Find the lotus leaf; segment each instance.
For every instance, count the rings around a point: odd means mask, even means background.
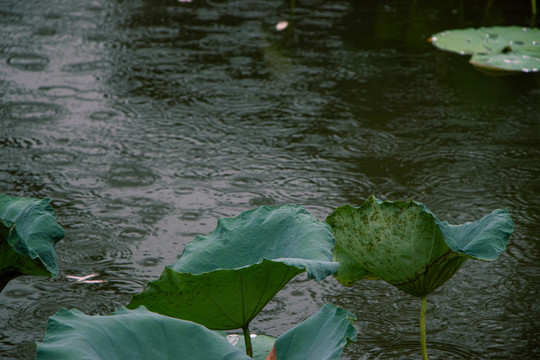
[[[166,315],[194,321],[216,330],[245,328],[256,315],[291,278],[306,270],[308,277],[320,281],[337,270],[338,264],[332,261],[334,239],[328,225],[316,219],[300,206],[285,205],[277,207],[262,207],[242,213],[235,218],[219,219],[216,230],[206,236],[198,236],[186,246],[176,265],[166,267],[159,279],[150,283],[142,293],[134,297],[128,307],[132,309],[142,304],[152,311]]]
[[[430,39],[433,45],[442,50],[454,52],[464,55],[473,55],[469,62],[480,70],[495,72],[537,72],[540,68],[540,29],[511,26],[506,27],[498,27],[457,29],[445,31],[433,35]]]
[[[455,252],[467,255],[467,257],[474,259],[490,261],[497,259],[501,253],[505,251],[510,236],[513,231],[513,223],[507,209],[498,209],[476,221],[472,222],[468,222],[460,225],[452,225],[445,221],[441,221],[433,215],[438,226],[441,231],[445,241],[450,248]],[[429,210],[422,205],[427,212]]]
[[[245,360],[252,359],[244,354],[241,340],[233,345],[225,338],[225,334],[219,334],[193,322],[169,317],[153,313],[142,306],[134,310],[129,310],[123,307],[111,316],[89,316],[75,309],[71,310],[61,309],[48,320],[45,337],[41,343],[37,343],[37,360],[100,359],[117,360],[158,359],[162,360],[173,359]],[[318,312],[277,339],[262,334],[254,338],[255,359],[264,360],[275,344],[278,349],[278,359],[314,359],[321,360],[338,359],[345,345],[351,340],[356,340],[356,331],[351,324],[352,314],[336,306],[326,304]]]
[[[300,324],[279,337],[276,341],[275,346],[275,351],[277,360],[303,360],[307,359],[328,360],[340,359],[344,348],[350,341],[356,341],[357,333],[351,322],[356,319],[353,314],[343,309],[331,304],[325,304],[318,312]]]
[[[144,305],[152,311],[165,315],[197,322],[211,329],[227,330],[232,329],[238,329],[249,323],[290,279],[302,272],[301,269],[278,262],[263,259],[260,263],[238,269],[222,270],[199,274],[183,273],[177,272],[170,267],[166,267],[159,279],[150,283],[144,292],[134,297],[127,308],[134,308],[140,305]]]
[[[507,210],[497,210],[477,221],[460,225],[451,225],[436,218],[423,204],[413,201],[381,201],[372,196],[359,208],[346,205],[335,210],[327,219],[333,230],[336,241],[334,256],[340,265],[336,275],[339,281],[348,286],[363,278],[380,278],[413,295],[422,297],[430,293],[453,276],[468,258],[487,260],[494,260],[504,250],[513,229],[513,224]]]
[[[325,304],[319,311],[311,316],[276,339],[268,336],[260,335],[255,338],[253,343],[254,353],[254,359],[259,360],[263,360],[267,359],[267,355],[271,350],[276,359],[297,360],[311,359],[324,360],[340,359],[344,348],[349,343],[356,340],[357,334],[352,322],[356,319],[354,315],[347,311],[334,305],[329,304]],[[243,349],[242,342],[239,341],[237,346]]]
[[[513,223],[507,210],[496,210],[476,221],[458,225],[452,225],[438,219],[423,204],[413,201],[380,201],[372,195],[364,204],[357,208],[346,205],[335,210],[327,219],[333,230],[336,240],[334,256],[340,263],[337,275],[338,280],[348,286],[363,278],[380,278],[408,293],[421,298],[420,323],[420,339],[423,360],[427,360],[426,335],[425,322],[427,303],[427,295],[452,277],[468,258],[484,260],[495,260],[505,248],[513,229]]]
[[[492,55],[479,53],[473,55],[469,62],[479,70],[486,72],[489,74],[497,75],[497,72],[516,73],[538,72],[540,68],[540,56],[533,56],[525,54],[496,54]]]
[[[63,238],[65,233],[62,227],[56,223],[55,216],[49,199],[19,198],[0,194],[0,292],[11,279],[21,275],[34,275],[55,276],[58,272],[54,247],[57,242]]]
[[[98,360],[135,360],[139,359],[182,360],[204,359],[221,360],[245,360],[250,359],[239,349],[233,346],[224,338],[198,324],[153,313],[141,307],[135,310],[120,309],[111,316],[88,316],[77,310],[60,309],[57,313],[48,320],[46,333],[42,343],[37,343],[37,360],[71,360],[75,359]]]

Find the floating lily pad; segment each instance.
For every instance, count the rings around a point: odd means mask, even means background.
[[[55,276],[58,272],[54,247],[57,242],[63,238],[65,233],[62,227],[56,223],[56,219],[49,199],[19,198],[0,194],[0,292],[11,279],[21,275],[32,275]]]
[[[516,73],[538,72],[540,68],[540,29],[512,26],[500,27],[474,28],[447,30],[433,35],[430,39],[431,43],[439,49],[453,52],[464,55],[473,55],[469,63],[482,71]]]
[[[495,260],[505,248],[514,225],[507,210],[497,210],[477,221],[460,225],[451,225],[436,218],[423,204],[413,201],[381,201],[372,196],[363,205],[357,208],[346,205],[335,210],[327,219],[333,230],[336,241],[334,256],[340,265],[336,277],[344,284],[350,286],[356,281],[365,278],[380,278],[410,294],[421,297],[426,296],[453,276],[467,259]]]
[[[540,68],[540,56],[535,56],[520,54],[502,54],[490,55],[479,53],[473,55],[469,62],[480,71],[484,71],[491,75],[495,75],[499,72],[514,73],[521,73],[538,72]]]
[[[188,244],[176,264],[166,267],[159,279],[150,283],[141,294],[134,296],[128,307],[133,308],[143,305],[152,311],[169,316],[194,321],[214,330],[226,330],[244,328],[290,279],[305,271],[309,277],[319,281],[334,273],[339,265],[331,259],[335,240],[327,223],[318,221],[301,206],[286,205],[278,207],[265,206],[245,212],[234,218],[219,220],[216,230],[207,236],[199,236]]]

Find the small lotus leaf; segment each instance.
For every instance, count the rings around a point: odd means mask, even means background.
[[[540,56],[533,56],[525,54],[517,54],[513,53],[509,54],[487,54],[479,53],[473,55],[469,61],[474,66],[479,70],[486,72],[491,75],[497,75],[498,72],[503,72],[507,73],[511,72],[516,73],[521,73],[538,72],[540,69]]]
[[[247,325],[287,282],[299,273],[306,271],[308,276],[319,281],[337,271],[338,264],[332,261],[334,239],[328,225],[316,219],[300,206],[287,205],[276,207],[264,206],[241,214],[235,218],[219,220],[216,230],[207,236],[199,236],[187,245],[177,263],[166,268],[158,280],[151,282],[141,294],[135,296],[127,307],[132,308],[142,305],[155,312],[200,323],[212,329],[236,329]]]
[[[482,71],[491,73],[502,72],[510,73],[529,72],[537,72],[540,68],[540,29],[511,26],[503,27],[498,27],[457,29],[444,31],[433,35],[430,39],[433,45],[442,50],[454,52],[464,55],[474,55],[469,62]]]
[[[468,258],[487,260],[495,260],[504,249],[514,226],[506,210],[497,210],[477,221],[460,225],[450,225],[437,219],[423,204],[412,201],[381,201],[372,196],[359,208],[346,205],[335,210],[327,219],[333,230],[336,240],[334,256],[340,265],[336,275],[339,281],[348,286],[363,278],[381,278],[404,291],[416,296],[425,296],[444,283],[454,275]]]
[[[88,316],[77,310],[71,310],[61,309],[48,320],[46,332],[43,342],[37,344],[37,360],[71,360],[75,359],[96,360],[145,360],[149,359],[172,360],[188,360],[201,359],[224,360],[249,360],[250,358],[239,349],[228,343],[226,339],[198,324],[188,321],[176,319],[153,313],[141,307],[135,310],[120,309],[114,314],[110,316]]]
[[[303,360],[307,359],[328,360],[336,360],[340,359],[344,348],[350,341],[356,341],[357,333],[351,322],[356,319],[353,314],[339,307],[329,304],[325,304],[319,311],[295,327],[278,337],[275,344],[276,360]]]
[[[0,291],[7,282],[18,275],[38,275],[55,276],[58,272],[54,247],[57,242],[63,238],[65,233],[62,227],[56,223],[56,219],[49,199],[19,198],[0,194]]]

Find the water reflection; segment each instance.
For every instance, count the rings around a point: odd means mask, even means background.
[[[488,78],[475,72],[463,58],[436,51],[425,41],[430,34],[452,27],[491,23],[523,24],[529,12],[520,5],[496,4],[487,12],[484,5],[468,4],[461,10],[458,2],[368,2],[315,0],[298,3],[291,20],[288,1],[159,1],[115,2],[106,0],[34,3],[6,0],[0,8],[0,126],[0,191],[20,196],[51,197],[60,223],[67,229],[67,236],[57,247],[61,274],[56,279],[22,278],[12,281],[1,295],[0,320],[9,327],[0,337],[0,351],[7,360],[32,358],[34,341],[42,339],[46,319],[60,307],[76,307],[90,314],[107,314],[126,302],[167,265],[173,263],[189,239],[213,230],[219,216],[232,216],[257,206],[290,203],[302,204],[322,220],[336,207],[347,202],[357,206],[371,193],[388,200],[412,198],[426,203],[440,218],[456,223],[474,220],[496,208],[509,207],[517,228],[507,253],[495,263],[471,262],[429,300],[428,347],[434,358],[478,359],[531,358],[539,352],[534,330],[538,320],[538,242],[540,131],[537,114],[540,107],[539,77]],[[358,314],[359,341],[347,349],[346,358],[377,359],[418,358],[417,325],[419,301],[381,282],[365,282],[345,289],[333,279],[317,284],[300,277],[289,284],[253,322],[254,332],[278,335],[316,311],[325,302],[332,302]],[[64,275],[81,275],[99,273],[105,284],[73,284]],[[290,27],[278,33],[274,26],[285,19]]]

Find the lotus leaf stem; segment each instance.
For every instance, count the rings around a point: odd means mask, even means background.
[[[420,338],[422,354],[422,360],[428,360],[427,352],[426,339],[426,318],[427,302],[427,298],[425,295],[421,297],[421,301],[420,324]]]
[[[246,325],[242,327],[244,339],[245,341],[246,354],[250,357],[252,358],[253,356],[253,352],[251,338],[249,328],[249,324],[246,324]]]
[[[536,0],[531,0],[531,10],[532,14],[531,23],[531,28],[533,28],[535,24],[536,20],[537,11]]]

